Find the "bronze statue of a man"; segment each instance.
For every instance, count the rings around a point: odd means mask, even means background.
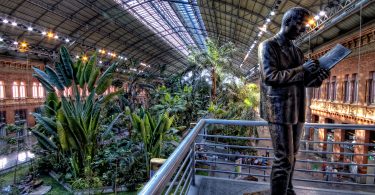
[[[264,41],[259,45],[258,54],[261,76],[261,84],[260,114],[262,118],[269,122],[269,128],[274,150],[274,161],[272,166],[271,179],[271,191],[272,195],[276,195],[295,194],[292,183],[292,179],[295,162],[295,156],[298,151],[300,138],[303,131],[305,119],[305,87],[319,87],[324,79],[329,78],[329,71],[319,67],[318,61],[314,60],[309,60],[305,62],[303,54],[301,50],[293,44],[292,40],[294,40],[303,32],[310,16],[309,12],[305,9],[300,7],[296,7],[290,9],[284,14],[280,31],[273,37]]]

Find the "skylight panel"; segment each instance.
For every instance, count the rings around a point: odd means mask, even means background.
[[[149,28],[158,35],[170,45],[175,48],[179,52],[185,55],[188,55],[188,47],[192,45],[192,46],[196,46],[192,38],[183,25],[170,5],[169,2],[157,0],[153,1],[137,0],[124,1],[120,0],[114,0],[119,4],[128,12],[135,17]]]

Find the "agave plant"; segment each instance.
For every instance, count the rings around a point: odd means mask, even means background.
[[[168,112],[159,115],[159,119],[156,121],[154,117],[151,116],[149,112],[144,112],[141,110],[140,114],[132,113],[131,118],[133,127],[140,135],[143,145],[144,150],[146,153],[146,164],[147,172],[149,175],[150,167],[149,163],[151,158],[156,158],[161,157],[161,151],[163,144],[167,137],[167,134],[174,120],[174,116],[170,117]]]
[[[48,93],[47,101],[45,103],[45,112],[42,114],[34,113],[33,115],[41,128],[36,129],[32,131],[37,138],[42,148],[52,151],[57,151],[70,160],[70,168],[74,176],[81,176],[91,174],[91,164],[98,144],[99,126],[99,117],[103,106],[108,100],[122,92],[119,91],[105,95],[103,94],[111,84],[114,71],[117,65],[116,63],[112,64],[105,72],[100,73],[100,69],[96,66],[97,60],[94,53],[87,62],[79,60],[73,64],[67,49],[61,46],[60,53],[60,62],[56,62],[54,68],[47,65],[44,71],[34,68],[35,73],[33,74],[42,84]],[[72,94],[68,96],[64,95],[63,90],[72,89]],[[85,96],[85,91],[88,91],[89,95]],[[61,98],[57,98],[57,93]]]

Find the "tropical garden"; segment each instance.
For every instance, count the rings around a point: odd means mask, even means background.
[[[82,58],[74,61],[65,47],[60,47],[59,58],[53,65],[48,65],[42,70],[35,67],[33,76],[42,84],[47,94],[42,110],[33,114],[37,123],[30,130],[38,142],[31,149],[36,156],[31,165],[24,168],[24,178],[13,182],[7,193],[28,193],[30,189],[19,183],[35,182],[51,174],[56,181],[75,191],[95,189],[103,190],[91,193],[105,192],[109,189],[114,193],[121,191],[138,191],[150,177],[150,159],[155,158],[168,158],[191,128],[192,124],[203,118],[238,119],[251,120],[256,118],[255,111],[259,103],[259,90],[256,84],[247,83],[245,79],[237,77],[231,71],[232,57],[235,47],[231,42],[220,46],[216,40],[206,40],[207,50],[203,51],[192,49],[189,56],[190,65],[187,69],[173,76],[165,76],[166,65],[160,66],[158,74],[136,73],[127,73],[125,77],[122,72],[140,64],[137,60],[129,59],[125,63],[115,62],[105,66],[98,63],[97,53],[89,53],[90,57],[86,60]],[[257,130],[249,127],[228,127],[214,126],[209,130],[224,135],[249,136],[257,136]],[[138,100],[141,90],[147,94],[147,104]],[[7,127],[10,132],[18,131],[14,125]],[[1,137],[8,142],[15,143],[13,138]],[[1,189],[6,186],[5,182],[0,182]]]

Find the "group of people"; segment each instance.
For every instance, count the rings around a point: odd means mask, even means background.
[[[264,155],[261,156],[263,157],[254,158],[256,157],[245,159],[246,160],[242,163],[245,164],[256,165],[263,166],[267,166],[269,162],[267,158],[263,158],[266,156]]]

